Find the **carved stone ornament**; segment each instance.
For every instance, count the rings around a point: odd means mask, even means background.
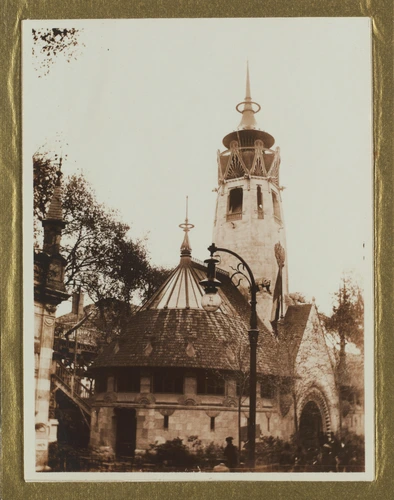
[[[57,308],[57,306],[53,304],[47,304],[46,303],[45,308],[48,312],[50,314],[54,314],[56,312]]]
[[[206,412],[205,410],[206,415],[211,418],[216,418],[220,413],[220,411],[211,410],[207,410]]]
[[[235,398],[228,396],[226,397],[225,397],[222,404],[227,407],[237,407],[237,401]]]
[[[117,394],[113,392],[110,392],[105,394],[103,399],[105,403],[112,403],[117,401]]]
[[[292,398],[291,394],[281,394],[280,397],[279,405],[281,414],[284,418],[287,415],[291,407],[292,403]]]
[[[200,404],[200,400],[198,397],[194,396],[193,397],[187,396],[180,396],[178,399],[178,404],[184,406],[196,406]]]
[[[150,393],[141,393],[136,397],[135,402],[139,404],[149,405],[150,404],[154,404],[155,402],[156,401],[154,396]]]
[[[50,327],[54,325],[55,321],[55,318],[47,316],[44,317],[44,322],[46,326]],[[48,308],[47,306],[46,308]],[[56,308],[55,309],[56,311]]]
[[[275,256],[279,267],[283,267],[284,266],[285,258],[285,251],[281,244],[279,242],[277,243],[276,243],[274,248],[275,252]]]
[[[175,409],[160,409],[159,411],[162,416],[170,416],[174,413]]]

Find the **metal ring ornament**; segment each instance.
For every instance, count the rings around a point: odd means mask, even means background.
[[[238,104],[237,103],[236,109],[238,112],[242,114],[245,110],[241,110],[238,108],[242,105],[250,104],[252,105],[256,105],[258,109],[256,110],[251,109],[247,111],[252,111],[254,114],[259,112],[261,110],[261,106],[256,102],[252,101],[244,101]]]
[[[187,223],[183,223],[178,226],[183,229],[185,231],[187,231],[195,227],[193,224]]]

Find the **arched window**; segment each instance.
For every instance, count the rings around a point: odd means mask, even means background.
[[[243,197],[243,191],[242,187],[238,187],[230,190],[228,197],[227,221],[237,220],[242,219]]]

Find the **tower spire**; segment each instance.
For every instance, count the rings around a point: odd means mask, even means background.
[[[188,196],[186,196],[186,214],[185,221],[184,223],[179,225],[179,226],[185,233],[184,238],[182,244],[180,248],[181,252],[181,257],[190,257],[192,249],[191,248],[188,233],[190,229],[194,228],[194,225],[189,223],[188,218]]]
[[[52,196],[46,217],[42,222],[44,230],[44,243],[43,248],[45,252],[54,255],[60,253],[60,245],[62,229],[65,227],[65,223],[63,219],[62,206],[62,185],[61,181],[62,173],[60,169],[57,173],[57,178]]]
[[[61,198],[62,192],[61,180],[62,174],[60,168],[57,173],[57,177],[53,193],[48,210],[46,217],[46,220],[50,220],[63,221],[62,206]]]
[[[246,93],[245,100],[236,106],[237,111],[242,114],[241,121],[238,127],[238,130],[243,130],[258,129],[256,120],[254,115],[260,111],[261,107],[258,103],[254,102],[251,97],[250,82],[249,65],[247,60],[246,88]],[[258,107],[254,110],[253,106]],[[243,109],[239,108],[243,105]]]
[[[249,68],[249,64],[247,60],[247,73],[246,88],[246,92],[245,101],[249,100],[250,102],[251,100],[250,81]]]

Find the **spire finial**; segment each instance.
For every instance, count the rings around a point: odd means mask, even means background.
[[[189,240],[188,233],[193,227],[194,229],[194,225],[189,223],[188,218],[188,196],[186,196],[186,214],[185,221],[184,223],[179,225],[180,229],[181,227],[185,233],[184,238],[182,244],[180,248],[181,252],[181,257],[184,256],[191,256],[191,248]]]
[[[246,88],[246,92],[245,101],[249,100],[251,101],[250,81],[249,68],[249,63],[247,59],[247,73]]]
[[[261,107],[258,103],[252,101],[250,87],[250,83],[249,64],[247,60],[246,88],[246,93],[245,100],[237,105],[236,108],[237,111],[242,114],[242,118],[240,123],[237,129],[257,129],[257,123],[255,119],[254,114],[260,111]],[[257,106],[257,109],[253,109],[253,106]],[[242,110],[240,108],[243,104],[244,106]]]

